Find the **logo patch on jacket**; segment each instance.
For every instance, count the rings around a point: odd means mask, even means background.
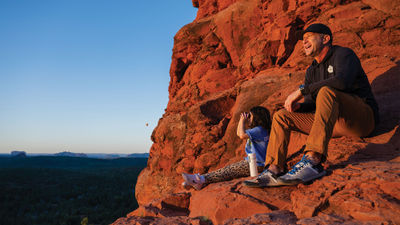
[[[333,66],[331,65],[330,64],[327,70],[329,73],[333,73]]]

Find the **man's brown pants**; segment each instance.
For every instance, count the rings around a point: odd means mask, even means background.
[[[290,112],[284,109],[279,111],[274,114],[272,124],[270,137],[266,157],[266,165],[273,164],[285,169],[287,153],[287,149],[290,138],[290,131],[297,131],[302,133],[309,134],[306,143],[305,151],[311,151],[319,153],[326,157],[328,144],[331,137],[348,136],[354,136],[361,137],[369,135],[373,130],[375,126],[373,111],[370,106],[357,96],[345,93],[325,86],[321,88],[317,96],[316,103],[316,109],[315,113],[310,113]]]

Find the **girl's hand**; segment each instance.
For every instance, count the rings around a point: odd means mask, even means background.
[[[241,112],[240,119],[248,120],[250,117],[250,113],[246,112],[243,112],[242,114]]]
[[[237,129],[237,133],[238,137],[242,139],[246,139],[250,137],[245,132],[246,121],[249,120],[250,116],[250,113],[248,113],[244,112],[240,114],[240,118]]]

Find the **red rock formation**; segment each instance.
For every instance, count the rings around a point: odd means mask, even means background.
[[[359,223],[367,221],[386,221],[393,224],[400,223],[400,192],[399,188],[400,154],[400,140],[398,126],[400,122],[400,2],[388,0],[332,0],[328,1],[312,0],[193,0],[193,5],[199,8],[196,20],[185,26],[176,34],[170,71],[169,101],[166,111],[152,135],[153,143],[147,168],[141,173],[136,186],[136,197],[141,207],[126,218],[122,218],[114,224],[131,224],[166,223],[167,219],[187,223],[241,224],[249,222],[262,225],[263,220],[279,224],[286,224],[295,221],[300,224],[324,224]],[[326,167],[331,174],[311,184],[279,188],[251,189],[243,186],[239,180],[210,185],[202,190],[187,192],[180,187],[182,172],[201,173],[218,168],[241,159],[244,155],[243,144],[236,136],[236,127],[240,113],[256,105],[264,105],[272,111],[280,108],[287,95],[298,87],[304,78],[304,71],[312,59],[306,58],[295,32],[314,22],[322,22],[332,27],[334,44],[352,48],[360,58],[370,81],[380,107],[382,122],[373,137],[361,139],[341,138],[332,140],[329,146],[329,155]],[[288,154],[292,154],[291,165],[301,157],[298,153],[305,141],[305,135],[293,134]],[[137,216],[151,216],[151,221],[143,222]],[[195,219],[205,215],[206,219]]]

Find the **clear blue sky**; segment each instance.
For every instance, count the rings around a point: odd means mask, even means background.
[[[132,0],[3,0],[0,3],[0,153],[8,153],[14,150],[19,150],[31,153],[54,153],[62,151],[93,153],[125,153],[148,152],[152,143],[150,137],[168,102],[169,68],[170,67],[174,35],[183,26],[193,21],[197,12],[190,0],[144,1]]]

